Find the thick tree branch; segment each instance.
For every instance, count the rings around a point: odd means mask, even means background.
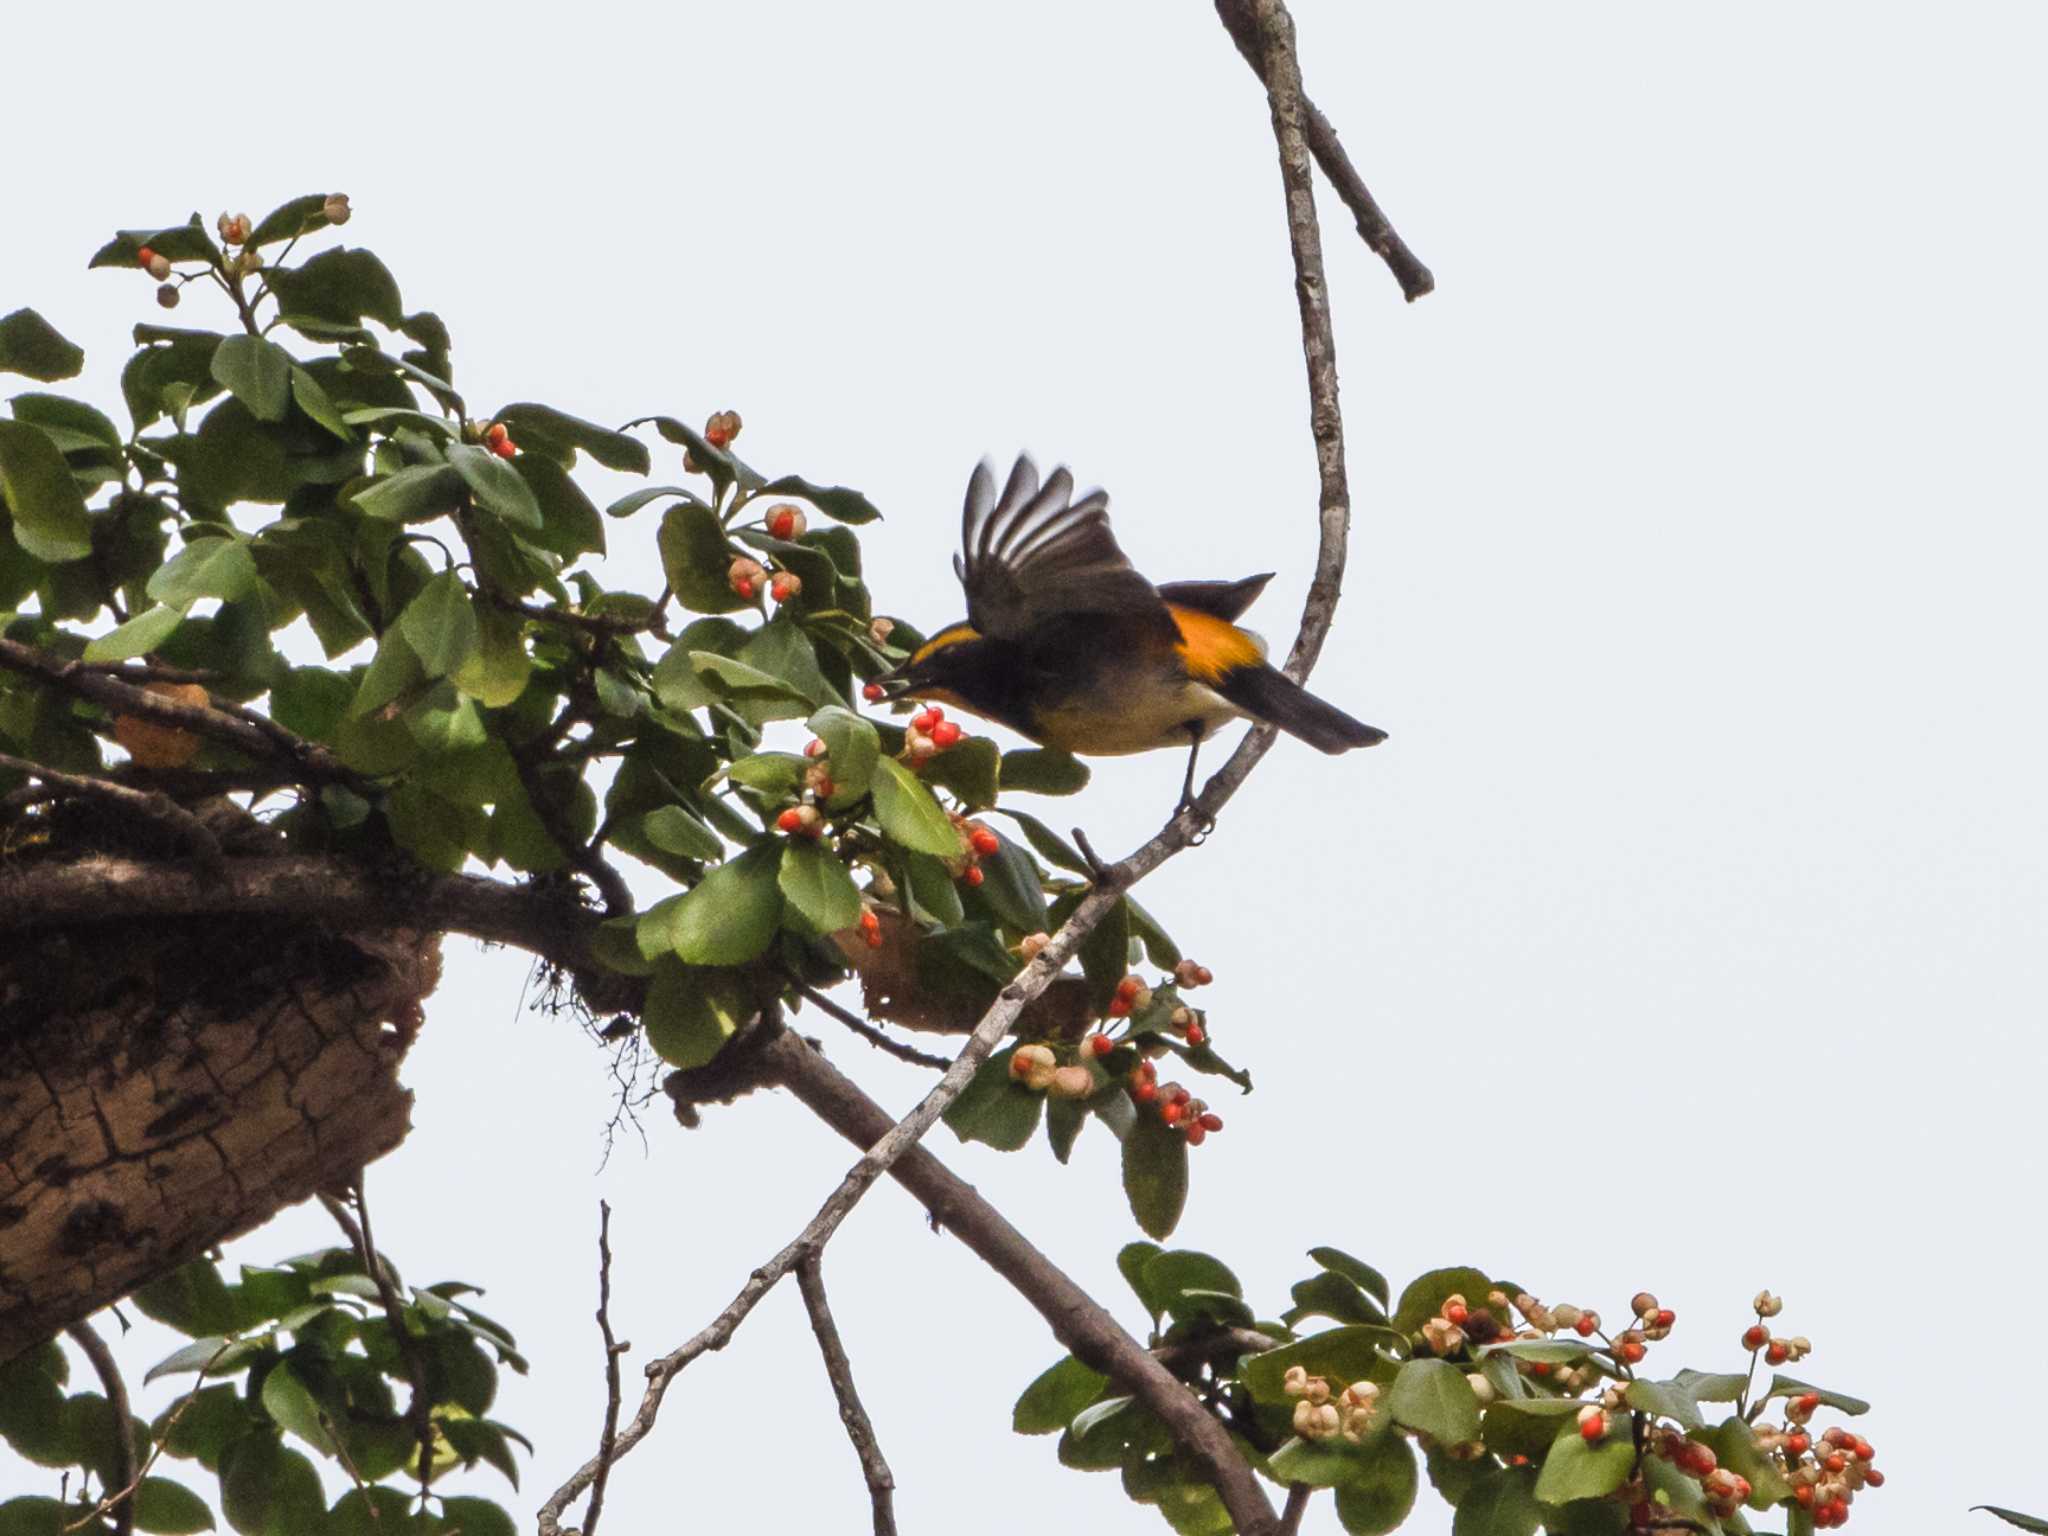
[[[881,1451],[874,1427],[857,1393],[850,1362],[834,1322],[823,1282],[819,1257],[814,1252],[800,1260],[797,1269],[798,1283],[846,1431],[858,1457],[870,1495],[875,1536],[898,1536],[893,1507],[894,1477]]]
[[[890,1169],[891,1176],[923,1204],[935,1222],[956,1237],[1021,1294],[1045,1320],[1060,1345],[1140,1398],[1192,1455],[1216,1487],[1242,1536],[1274,1536],[1275,1515],[1256,1477],[1232,1441],[1226,1428],[1174,1374],[1119,1325],[1115,1318],[1017,1230],[999,1211],[925,1149],[912,1149]],[[765,1046],[763,1067],[809,1109],[856,1146],[872,1147],[892,1131],[891,1115],[800,1037],[786,1031]]]
[[[1292,1484],[1289,1489],[1280,1524],[1280,1536],[1293,1536],[1297,1533],[1314,1491],[1312,1486],[1305,1484]]]
[[[117,714],[129,715],[185,730],[232,747],[260,761],[288,760],[303,781],[316,784],[339,783],[362,790],[369,782],[323,747],[299,737],[259,713],[236,706],[214,707],[187,704],[156,695],[101,668],[81,661],[67,661],[38,648],[0,637],[0,667],[42,681]]]
[[[82,1321],[67,1326],[66,1333],[87,1356],[105,1390],[116,1437],[112,1483],[116,1489],[129,1491],[112,1505],[114,1536],[131,1536],[134,1525],[133,1490],[139,1481],[130,1427],[132,1413],[125,1383],[108,1345],[90,1325]]]
[[[1302,109],[1307,142],[1321,168],[1354,217],[1359,235],[1385,262],[1400,285],[1409,303],[1435,290],[1433,273],[1416,257],[1389,222],[1348,157],[1332,125],[1316,105],[1303,96]],[[1265,49],[1252,0],[1215,0],[1216,10],[1242,56],[1262,81],[1267,80]]]

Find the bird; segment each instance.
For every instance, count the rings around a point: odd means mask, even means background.
[[[1097,488],[1075,499],[1073,477],[1064,465],[1042,480],[1030,456],[1020,454],[999,493],[988,459],[978,464],[968,484],[962,518],[962,547],[953,564],[966,598],[967,616],[933,633],[902,665],[878,678],[870,697],[946,704],[1010,728],[1040,745],[1082,755],[1120,755],[1185,745],[1188,757],[1177,814],[1194,802],[1194,775],[1201,744],[1228,722],[1240,717],[1276,727],[1331,755],[1377,744],[1387,735],[1308,692],[1267,662],[1265,642],[1237,623],[1271,580],[1271,572],[1236,580],[1193,580],[1155,585],[1133,567],[1113,537],[1106,494]]]

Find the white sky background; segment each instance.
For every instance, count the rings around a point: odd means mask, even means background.
[[[1995,1318],[2045,1253],[2038,1226],[2044,957],[2042,383],[2041,12],[2022,4],[1297,4],[1307,83],[1441,289],[1410,308],[1332,198],[1322,202],[1356,504],[1350,582],[1315,686],[1393,739],[1340,760],[1282,741],[1201,849],[1147,883],[1143,899],[1215,972],[1217,1043],[1259,1079],[1203,1150],[1179,1242],[1219,1252],[1274,1313],[1317,1242],[1352,1249],[1395,1276],[1466,1261],[1615,1315],[1645,1286],[1681,1313],[1652,1366],[1731,1368],[1748,1296],[1769,1284],[1816,1347],[1805,1375],[1876,1400],[1865,1426],[1892,1481],[1857,1510],[1874,1529],[1968,1528],[1971,1501],[2048,1508],[2039,1469],[1961,1453],[1957,1426],[2019,1420],[2033,1396]],[[144,277],[82,270],[111,229],[344,187],[411,305],[442,313],[472,403],[539,398],[599,420],[739,408],[750,462],[864,488],[889,516],[864,536],[879,602],[929,627],[960,607],[947,559],[973,461],[1025,447],[1109,488],[1125,548],[1159,579],[1280,572],[1255,618],[1283,645],[1313,556],[1315,482],[1280,192],[1262,96],[1204,3],[1174,5],[273,8],[262,13],[35,7],[10,21],[9,164],[0,310],[31,303],[87,348],[95,397],[111,403],[129,324],[158,318]],[[610,1090],[603,1058],[566,1022],[519,1011],[524,961],[459,940],[404,1076],[418,1094],[412,1139],[370,1174],[378,1234],[412,1279],[474,1278],[535,1362],[498,1408],[541,1446],[512,1507],[526,1512],[595,1446],[601,1400],[592,1249],[598,1196],[614,1204],[615,1322],[637,1365],[697,1329],[807,1217],[853,1155],[786,1097],[713,1112],[694,1135],[659,1117],[596,1172]],[[1058,1351],[1037,1316],[891,1185],[866,1200],[827,1257],[837,1312],[914,1532],[1164,1529],[1007,1426],[1012,1397]],[[656,1438],[616,1470],[608,1529],[860,1528],[866,1503],[791,1286],[673,1389]],[[1130,1323],[1112,1255],[1131,1236],[1110,1139],[1094,1127],[1064,1171],[1048,1155],[932,1145]],[[1119,852],[1152,830],[1174,798],[1178,758],[1108,763],[1082,800],[1033,805]],[[924,1080],[820,1020],[833,1057],[899,1110]],[[616,584],[657,588],[647,520],[612,527]],[[302,1211],[233,1248],[254,1263],[332,1240]],[[1425,1486],[1414,1530],[1445,1532],[1449,1513]],[[195,289],[178,323],[217,323]]]

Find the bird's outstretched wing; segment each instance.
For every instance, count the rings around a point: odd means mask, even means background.
[[[1072,501],[1073,479],[1064,467],[1057,468],[1041,486],[1035,464],[1021,454],[999,496],[988,461],[979,464],[969,484],[963,513],[962,554],[955,558],[956,571],[966,594],[970,624],[982,635],[1017,639],[1052,616],[1111,612],[1127,620],[1156,624],[1166,636],[1175,634],[1171,615],[1155,587],[1132,567],[1114,539],[1108,516],[1106,495],[1098,489]]]

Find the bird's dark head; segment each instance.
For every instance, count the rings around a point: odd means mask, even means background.
[[[993,671],[989,643],[965,621],[944,627],[918,648],[903,665],[877,679],[886,700],[921,699],[992,715],[999,707],[1000,677]]]

